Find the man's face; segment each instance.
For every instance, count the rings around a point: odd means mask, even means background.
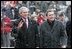
[[[64,20],[64,16],[60,16],[59,18],[62,22]]]
[[[13,1],[11,1],[10,4],[10,6],[15,8],[16,7],[16,3]]]
[[[54,21],[55,17],[55,15],[53,11],[49,12],[47,14],[47,19],[50,21]]]
[[[28,15],[29,14],[28,11],[24,10],[23,10],[20,15],[24,18],[26,18]]]

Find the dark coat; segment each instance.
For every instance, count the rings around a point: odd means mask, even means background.
[[[5,8],[2,9],[3,14],[4,14],[10,18],[11,19],[19,19],[20,18],[18,14],[19,14],[18,11],[18,9],[17,8],[13,8],[11,7],[7,9]],[[13,9],[14,11],[13,13],[12,11]],[[13,14],[14,13],[14,16]]]
[[[71,21],[68,21],[66,24],[66,29],[68,37],[67,47],[70,48],[71,48]]]
[[[62,45],[66,45],[67,41],[67,33],[66,35],[65,30],[63,24],[55,20],[54,23],[53,27],[51,29],[51,27],[47,21],[42,24],[40,28],[40,48],[58,48],[62,46]]]
[[[28,19],[29,23],[28,24],[28,28],[23,28],[24,26],[22,28],[18,29],[16,29],[16,26],[17,28],[19,21],[20,23],[21,18],[15,22],[14,25],[15,25],[15,29],[14,30],[17,35],[16,40],[16,46],[14,47],[19,48],[34,48],[39,46],[38,41],[39,40],[38,37],[38,30],[36,22],[32,20]]]

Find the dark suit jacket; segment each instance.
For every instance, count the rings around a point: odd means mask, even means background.
[[[37,43],[39,42],[38,39],[39,41],[38,36],[38,30],[36,22],[32,20],[28,19],[29,23],[28,24],[28,28],[24,28],[26,29],[22,28],[25,26],[21,26],[23,27],[19,29],[15,28],[17,27],[19,22],[20,22],[21,18],[14,23],[14,30],[17,35],[16,40],[16,46],[14,47],[19,48],[34,48],[40,45]]]
[[[18,9],[17,8],[13,8],[11,7],[7,9],[5,8],[2,9],[3,14],[7,15],[9,18],[14,19],[19,19],[20,18],[18,14],[19,14],[18,11]],[[14,11],[14,18],[13,15],[12,8]]]
[[[66,35],[65,30],[63,24],[55,20],[54,23],[53,27],[51,29],[51,27],[47,21],[46,21],[41,25],[40,30],[40,48],[58,48],[62,46],[62,45],[66,45],[67,41],[67,33]]]

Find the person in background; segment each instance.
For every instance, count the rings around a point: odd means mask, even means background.
[[[1,27],[1,34],[2,32],[1,36],[2,34],[3,43],[3,47],[10,47],[11,43],[10,42],[11,33],[12,29],[11,20],[8,16],[4,15],[4,19],[3,17],[1,24],[2,22]]]
[[[45,17],[41,12],[37,18],[37,22],[39,26],[40,25],[45,21],[44,18]]]
[[[17,3],[13,1],[7,1],[5,4],[3,9],[2,10],[3,13],[7,13],[6,14],[11,20],[15,19],[19,19],[18,14],[18,8],[16,8],[16,5]]]
[[[67,9],[66,14],[67,12],[67,17],[69,18],[69,22],[68,20],[66,24],[66,29],[68,37],[67,48],[71,48],[71,4]]]
[[[37,16],[36,12],[33,12],[32,16],[31,14],[31,19],[37,22]]]
[[[59,20],[64,26],[66,29],[66,23],[68,22],[65,21],[65,17],[63,13],[60,13],[59,16]]]

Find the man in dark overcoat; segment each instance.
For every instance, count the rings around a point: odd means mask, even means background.
[[[22,7],[19,9],[20,19],[18,19],[15,23],[14,21],[14,26],[15,26],[13,31],[17,36],[14,38],[16,38],[15,42],[16,44],[15,43],[15,48],[34,48],[39,47],[38,40],[38,32],[37,23],[34,21],[29,19],[28,17],[29,15],[28,16],[29,12],[29,9],[26,7]],[[15,31],[16,32],[14,32],[14,31]]]
[[[50,9],[51,10],[48,10],[46,14],[47,18],[47,22],[46,20],[40,27],[40,48],[66,48],[67,40],[67,35],[64,27],[62,23],[56,20],[55,19],[55,15],[54,10]]]

